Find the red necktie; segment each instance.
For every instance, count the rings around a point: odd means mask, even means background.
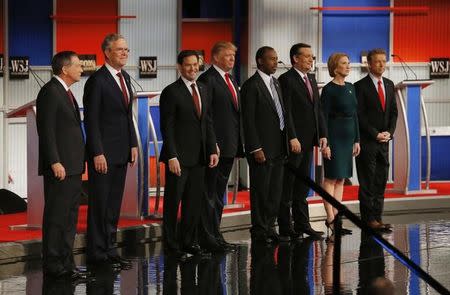
[[[378,93],[380,101],[383,111],[385,111],[385,98],[384,93],[382,88],[382,84],[381,80],[378,80]]]
[[[118,72],[117,75],[118,76],[120,80],[120,84],[124,99],[125,104],[127,107],[129,103],[129,99],[126,86],[125,85],[125,81],[121,72]]]
[[[235,90],[233,86],[230,78],[230,74],[229,73],[225,73],[225,77],[227,85],[232,95],[233,101],[233,103],[236,109],[238,109],[238,105],[237,96]]]
[[[311,84],[307,75],[304,76],[304,81],[307,87],[310,97],[311,101],[313,101],[313,92]]]
[[[70,101],[74,108],[75,108],[75,98],[73,94],[69,88],[67,91],[67,93],[70,99]]]
[[[193,83],[191,85],[192,90],[192,94],[193,100],[196,110],[196,112],[199,119],[201,117],[201,113],[200,100],[198,93],[195,86],[197,84]]]

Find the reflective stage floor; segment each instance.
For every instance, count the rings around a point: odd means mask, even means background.
[[[0,294],[96,294],[220,294],[328,294],[332,289],[333,250],[334,244],[325,240],[317,241],[305,239],[292,243],[284,243],[271,247],[264,245],[252,245],[247,231],[227,232],[224,236],[231,242],[240,244],[238,251],[221,255],[213,255],[211,259],[201,259],[191,258],[184,262],[178,262],[165,257],[160,243],[140,244],[121,249],[122,255],[133,260],[133,269],[117,273],[107,270],[101,271],[94,282],[74,286],[70,283],[62,281],[48,281],[44,283],[39,260],[35,260],[0,266]],[[361,235],[360,231],[345,221],[343,225],[354,230],[352,235],[343,237],[341,267],[341,294],[439,294],[429,286],[370,238]],[[447,288],[450,289],[450,212],[436,212],[423,214],[418,213],[396,216],[387,216],[385,221],[394,224],[394,232],[384,236],[392,243]],[[313,224],[314,229],[325,230],[323,222]],[[76,255],[77,263],[84,264],[84,254]],[[380,287],[386,289],[377,293],[370,293]],[[390,287],[394,288],[394,293],[387,293]]]

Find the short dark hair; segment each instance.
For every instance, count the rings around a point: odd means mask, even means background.
[[[377,48],[370,50],[368,53],[367,57],[367,61],[369,64],[372,60],[372,57],[375,55],[379,54],[383,54],[383,55],[387,56],[387,54],[385,50],[381,48]]]
[[[290,50],[290,60],[292,65],[296,64],[295,63],[294,60],[294,56],[298,55],[300,49],[303,48],[311,48],[311,45],[303,43],[297,43],[292,46]]]
[[[54,55],[54,56],[51,63],[52,69],[54,75],[59,75],[62,73],[62,69],[63,67],[71,64],[71,59],[73,56],[77,56],[77,53],[73,51],[61,51]]]
[[[274,48],[273,48],[269,46],[263,46],[258,49],[255,56],[256,63],[258,68],[260,66],[258,62],[258,59],[263,58],[264,54],[268,51],[273,50],[274,52]]]
[[[183,50],[178,54],[177,59],[177,63],[180,65],[182,65],[185,58],[191,56],[196,56],[197,60],[199,60],[199,54],[194,50]]]

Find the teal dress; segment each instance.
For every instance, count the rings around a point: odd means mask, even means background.
[[[322,109],[326,122],[328,130],[328,144],[331,150],[331,160],[324,159],[324,165],[325,177],[331,179],[340,179],[352,177],[353,159],[352,153],[354,143],[359,141],[359,130],[357,112],[357,101],[353,84],[345,82],[345,85],[338,85],[333,82],[329,82],[323,89],[321,95]]]

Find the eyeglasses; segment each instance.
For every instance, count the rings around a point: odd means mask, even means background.
[[[130,49],[128,48],[116,48],[113,50],[121,53],[129,53],[130,51]]]

